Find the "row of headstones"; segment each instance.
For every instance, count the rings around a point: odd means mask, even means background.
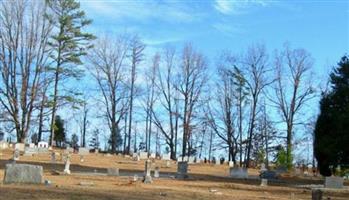
[[[343,184],[344,180],[343,177],[338,177],[332,176],[330,177],[325,177],[324,187],[327,188],[334,188],[339,189],[343,188]],[[263,168],[262,167],[260,176],[261,180],[261,186],[265,186],[267,185],[267,181],[271,179],[277,179],[278,175],[280,172],[281,171],[269,170]],[[248,177],[248,169],[246,168],[235,167],[231,167],[229,170],[230,177],[240,179],[247,179]]]

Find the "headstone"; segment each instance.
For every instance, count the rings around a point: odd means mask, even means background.
[[[53,152],[51,154],[51,163],[56,163],[56,154],[57,153]]]
[[[80,155],[80,162],[84,162],[84,155]]]
[[[35,144],[34,143],[30,143],[29,146],[31,148],[35,148]]]
[[[18,161],[20,156],[20,152],[19,149],[15,149],[13,156],[13,160],[16,161]]]
[[[134,182],[138,181],[138,175],[136,173],[133,177],[133,180]]]
[[[195,157],[194,156],[190,156],[189,158],[188,156],[188,164],[193,164],[195,160]]]
[[[10,146],[9,145],[6,141],[0,141],[0,149],[6,149]]]
[[[135,155],[137,156],[132,159],[135,161],[140,161],[140,156],[139,155]]]
[[[344,181],[343,177],[338,177],[333,176],[329,177],[325,177],[325,188],[330,188],[339,189],[343,188],[343,183]]]
[[[295,168],[295,175],[297,176],[301,175],[301,169],[299,168]]]
[[[37,184],[41,184],[43,179],[43,167],[41,166],[25,164],[6,164],[6,166],[4,178],[4,182],[5,184],[12,183],[22,183]]]
[[[47,142],[43,141],[40,141],[38,144],[38,148],[47,148],[47,150],[49,146]]]
[[[78,151],[79,153],[79,155],[88,155],[89,153],[89,149],[80,147]]]
[[[229,161],[229,167],[234,167],[234,162],[233,161]]]
[[[261,167],[260,171],[262,172],[267,171],[266,166],[263,162],[261,165]]]
[[[268,182],[268,179],[261,179],[261,185],[259,186],[267,186]]]
[[[159,167],[155,167],[154,174],[154,178],[159,178],[159,175],[160,171]]]
[[[38,149],[34,147],[25,147],[24,155],[27,156],[33,156],[33,155],[38,153]]]
[[[145,165],[145,172],[143,182],[146,183],[152,183],[151,170],[151,162],[148,158],[148,160],[146,160]]]
[[[319,189],[312,189],[312,200],[323,200],[322,196],[323,198],[323,191]]]
[[[167,154],[163,154],[161,159],[164,160],[170,160],[170,154],[169,153]]]
[[[133,160],[134,159],[138,156],[138,153],[133,153],[132,156]]]
[[[107,171],[107,175],[110,176],[119,176],[119,169],[117,168],[108,168]]]
[[[151,159],[155,159],[156,158],[156,154],[155,153],[151,153],[150,156]]]
[[[234,178],[243,179],[247,179],[248,177],[248,172],[247,168],[233,167],[231,168],[230,169],[230,177]]]
[[[64,172],[64,174],[69,174],[67,175],[71,174],[70,167],[70,155],[68,154],[66,158]]]
[[[271,170],[266,170],[268,171],[261,172],[260,177],[260,178],[267,179],[277,179],[278,177],[278,175],[275,171]]]
[[[16,143],[15,145],[15,149],[17,149],[21,152],[24,152],[25,148],[25,144],[23,143]]]
[[[140,159],[148,159],[148,152],[139,152]]]
[[[188,162],[178,162],[177,165],[177,171],[176,178],[179,179],[183,179],[188,178],[188,173],[187,175],[188,169]]]
[[[170,160],[167,160],[166,163],[166,167],[169,168],[171,164]]]

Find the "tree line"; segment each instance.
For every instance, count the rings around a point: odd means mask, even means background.
[[[309,101],[315,97],[316,93],[312,83],[313,58],[305,49],[299,48],[293,49],[288,43],[270,55],[263,44],[256,44],[237,54],[227,51],[222,52],[213,65],[209,65],[208,58],[190,43],[183,44],[183,48],[165,47],[152,55],[145,54],[146,46],[139,35],[124,33],[94,35],[85,30],[92,22],[75,0],[57,0],[35,1],[17,0],[15,1],[1,1],[0,6],[0,93],[1,117],[3,125],[9,133],[15,133],[18,142],[26,142],[33,131],[36,136],[36,142],[42,140],[45,132],[49,132],[51,145],[61,146],[64,141],[55,135],[62,132],[57,127],[60,118],[56,113],[68,106],[82,110],[81,125],[81,146],[87,146],[88,124],[94,119],[87,119],[92,103],[74,88],[74,84],[85,75],[92,77],[97,89],[95,93],[104,119],[109,131],[108,148],[111,152],[121,151],[129,153],[141,150],[150,151],[153,144],[159,152],[163,141],[172,159],[192,155],[201,155],[205,149],[218,149],[227,150],[228,160],[250,167],[253,161],[269,163],[270,155],[274,155],[282,149],[286,152],[286,165],[291,168],[296,127],[306,124],[304,109]],[[134,128],[136,124],[135,113],[140,113],[144,119],[144,133],[139,134]],[[100,134],[98,129],[92,132],[91,146],[98,147],[100,142],[98,138]],[[137,137],[142,139],[137,143]],[[141,86],[137,81],[143,82]],[[214,136],[218,137],[213,141]]]

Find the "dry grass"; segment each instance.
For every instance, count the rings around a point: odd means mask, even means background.
[[[177,180],[170,178],[165,178],[155,179],[153,184],[144,184],[140,181],[132,182],[132,174],[142,172],[144,168],[144,161],[137,162],[121,156],[113,156],[109,157],[101,155],[92,154],[84,157],[85,162],[81,163],[79,155],[72,155],[71,175],[52,175],[50,171],[55,170],[62,171],[64,167],[63,162],[59,162],[56,164],[50,164],[50,154],[31,157],[21,156],[20,162],[42,165],[44,168],[44,178],[53,182],[51,186],[39,185],[6,185],[0,184],[0,200],[5,199],[47,199],[52,200],[57,199],[62,200],[69,199],[73,200],[84,199],[90,200],[119,199],[135,200],[136,199],[164,199],[168,200],[173,199],[185,200],[192,199],[242,199],[246,200],[265,199],[310,199],[311,195],[309,190],[292,187],[293,183],[319,183],[320,180],[285,178],[279,182],[273,183],[267,187],[260,187],[258,180],[235,180],[227,178],[228,172],[228,166],[224,165],[217,166],[202,164],[189,165],[191,178],[188,180]],[[111,177],[100,175],[89,175],[76,172],[93,172],[96,170],[104,174],[109,167],[118,167],[121,172],[127,172],[130,176]],[[9,150],[3,151],[3,155],[0,161],[0,179],[3,179],[5,165],[12,156],[12,152]],[[172,163],[170,168],[166,168],[165,162],[156,160],[154,166],[161,166],[161,173],[175,173],[176,169],[175,162]],[[348,193],[332,195],[332,199],[347,199]],[[88,182],[93,182],[94,186],[82,186],[78,184],[83,181]],[[249,170],[250,175],[257,175],[258,170]]]

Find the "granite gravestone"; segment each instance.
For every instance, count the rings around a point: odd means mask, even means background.
[[[325,177],[325,188],[343,189],[341,188],[343,188],[343,184],[344,180],[343,177],[338,177],[333,176],[329,177]]]
[[[4,182],[5,184],[12,183],[22,183],[37,184],[41,184],[43,180],[43,167],[41,166],[25,164],[6,164],[6,166],[4,178]]]
[[[186,161],[182,162],[178,162],[177,165],[177,171],[176,178],[181,179],[189,178],[188,177],[188,173],[187,175],[188,167],[188,162],[184,162]]]

